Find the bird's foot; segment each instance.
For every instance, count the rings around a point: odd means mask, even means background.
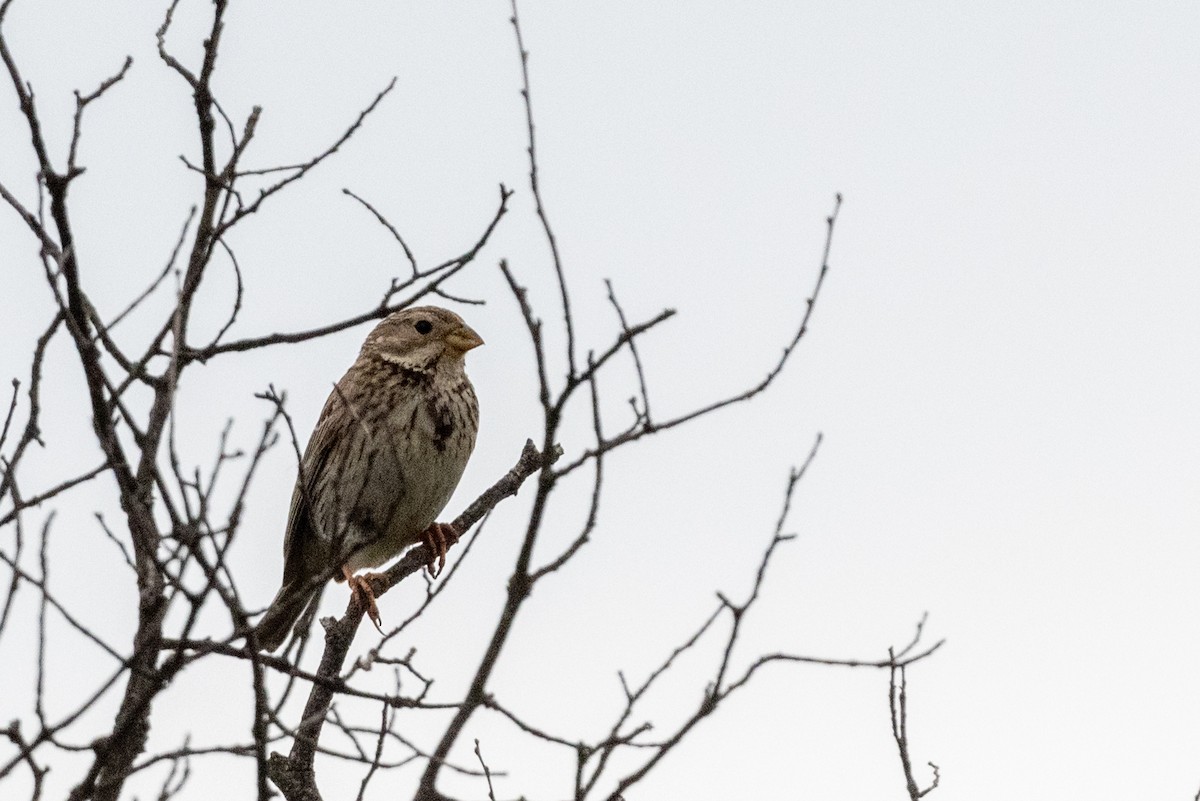
[[[459,538],[459,533],[453,524],[434,522],[420,536],[420,541],[428,547],[431,555],[425,567],[431,577],[436,578],[445,566],[447,552],[450,546],[456,543]],[[436,570],[433,564],[437,561]]]
[[[347,567],[343,565],[342,570],[343,576],[350,588],[353,595],[357,596],[359,602],[364,608],[367,615],[380,633],[384,634],[381,626],[381,619],[376,602],[375,596],[370,583],[372,579],[383,578],[382,574],[376,573],[368,573],[354,576]]]

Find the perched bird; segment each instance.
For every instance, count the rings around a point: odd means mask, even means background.
[[[474,446],[478,425],[477,397],[464,369],[464,354],[484,342],[456,313],[432,306],[403,309],[384,318],[368,335],[357,358],[329,395],[304,454],[292,498],[285,537],[282,586],[256,628],[257,641],[264,650],[275,650],[330,576],[350,582],[353,591],[364,593],[373,621],[380,622],[368,581],[354,571],[381,565],[418,541],[426,541],[439,561],[444,567],[446,548],[458,537],[452,526],[434,522],[454,492]]]

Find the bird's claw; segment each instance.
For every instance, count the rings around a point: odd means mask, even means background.
[[[453,524],[434,522],[420,536],[420,541],[430,549],[430,557],[425,567],[432,579],[437,577],[445,566],[447,552],[450,546],[456,543],[459,538],[459,533]],[[437,561],[436,570],[433,564]]]
[[[358,597],[359,602],[365,609],[365,613],[376,627],[380,634],[384,633],[381,627],[381,617],[379,613],[374,593],[370,583],[373,578],[382,578],[382,574],[370,573],[359,575],[352,575],[348,569],[343,566],[343,574],[351,590],[352,594]]]

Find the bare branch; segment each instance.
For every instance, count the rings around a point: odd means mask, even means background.
[[[20,753],[20,758],[29,766],[33,779],[32,801],[38,801],[42,795],[42,783],[45,776],[50,770],[49,766],[38,765],[33,756],[33,750],[31,744],[25,741],[21,734],[19,721],[13,720],[8,727],[2,732],[13,745],[15,745]]]
[[[239,209],[217,227],[214,236],[218,238],[248,215],[255,213],[267,199],[301,178],[338,151],[358,130],[366,119],[395,87],[396,79],[394,76],[389,82],[359,114],[353,123],[347,127],[335,142],[308,161],[282,169],[291,170],[292,174],[259,191],[258,196],[253,202]],[[247,126],[246,142],[248,143],[253,127],[249,122]],[[230,169],[229,177],[233,177],[235,173]],[[237,162],[231,159],[230,168]]]
[[[227,412],[211,461],[191,462],[190,424],[176,393],[185,381],[200,382],[205,371],[187,369],[214,356],[319,338],[384,316],[427,298],[482,304],[479,285],[451,284],[490,243],[513,193],[501,184],[499,203],[461,255],[426,268],[383,210],[347,188],[342,192],[371,214],[401,248],[399,273],[346,319],[313,319],[301,330],[225,340],[253,306],[256,263],[228,232],[345,146],[397,85],[395,77],[309,157],[249,159],[264,109],[224,107],[214,87],[245,78],[226,74],[222,49],[229,0],[215,0],[190,10],[209,15],[201,42],[168,46],[180,0],[170,0],[156,34],[157,50],[193,109],[198,146],[180,156],[198,193],[167,259],[119,312],[94,306],[92,288],[112,278],[79,249],[73,224],[79,218],[70,184],[84,172],[81,151],[84,111],[133,74],[130,57],[90,92],[76,91],[65,131],[52,131],[20,69],[4,24],[13,0],[0,0],[0,53],[36,165],[35,200],[0,184],[0,197],[32,233],[52,304],[30,354],[29,380],[15,381],[0,431],[0,527],[13,532],[0,551],[1,589],[0,636],[16,621],[29,624],[30,708],[0,732],[9,747],[0,774],[31,788],[33,798],[64,794],[46,781],[64,781],[59,763],[80,769],[65,776],[70,801],[112,801],[132,795],[169,799],[179,796],[196,769],[235,759],[254,772],[256,801],[268,801],[277,786],[288,800],[319,801],[317,762],[343,761],[359,774],[359,800],[380,772],[411,767],[418,772],[414,801],[449,801],[436,786],[444,769],[469,777],[495,801],[492,771],[476,738],[472,760],[461,742],[476,711],[570,761],[576,801],[599,795],[617,801],[768,664],[889,668],[892,724],[910,799],[922,798],[938,783],[919,790],[908,753],[906,669],[941,647],[924,643],[924,616],[907,644],[882,660],[839,659],[780,651],[745,653],[744,623],[759,605],[770,563],[791,535],[783,532],[797,486],[818,449],[789,474],[781,511],[745,594],[724,592],[634,681],[617,671],[623,695],[596,738],[551,730],[508,698],[503,705],[489,690],[503,655],[511,654],[516,620],[536,585],[582,555],[598,532],[613,450],[757,396],[775,382],[806,332],[826,274],[840,197],[829,216],[819,274],[779,359],[768,359],[766,376],[736,392],[659,419],[649,397],[648,334],[675,314],[673,309],[629,317],[611,282],[605,284],[615,319],[610,333],[591,348],[576,340],[577,304],[544,197],[532,100],[529,58],[516,0],[511,2],[533,210],[553,267],[528,292],[507,257],[498,263],[529,341],[543,425],[511,470],[447,525],[465,542],[440,582],[423,573],[424,594],[407,617],[353,659],[349,655],[364,613],[362,596],[353,593],[341,617],[322,619],[323,637],[314,635],[315,602],[281,655],[258,652],[254,626],[234,576],[252,483],[271,464],[265,455],[286,436],[304,473],[300,444],[283,395],[270,386],[261,396],[274,406],[248,438]],[[520,542],[494,627],[484,635],[479,663],[462,685],[447,687],[402,639],[452,586],[496,505],[535,475]],[[57,531],[51,548],[52,505],[83,496],[79,485],[104,475],[92,488],[116,487],[93,512],[101,530],[82,533],[87,545],[105,556],[137,612],[131,639],[108,643],[52,557],[66,548]],[[146,751],[159,693],[184,673],[224,664],[250,693],[220,737],[186,735]],[[64,328],[84,381],[83,402],[95,439],[74,443],[43,419],[43,373],[60,390],[46,354]],[[229,259],[235,290],[202,333],[192,312],[217,258]],[[542,531],[560,481],[591,461],[592,470],[575,518]],[[76,692],[60,694],[55,654],[93,647],[104,653]],[[430,562],[430,546],[413,547],[383,573],[364,577],[377,598]],[[169,275],[175,278],[170,310],[143,330],[113,330],[158,293]],[[659,694],[692,699],[656,728],[645,713]],[[707,653],[702,685],[678,694],[681,662]],[[531,300],[549,286],[556,323],[549,331]],[[410,720],[419,715],[445,726],[430,746]],[[591,432],[565,460],[558,443],[590,424]],[[96,443],[100,457],[54,461]],[[633,411],[610,420],[612,392]],[[379,686],[379,671],[394,676],[394,687]],[[551,380],[552,370],[564,360],[566,376]],[[47,463],[58,472],[26,478]],[[299,719],[295,693],[307,695]]]
[[[0,481],[0,501],[9,493],[15,480],[15,471],[29,445],[34,442],[45,445],[41,440],[40,419],[41,402],[40,394],[43,366],[48,345],[63,321],[63,315],[60,313],[55,315],[50,324],[36,342],[30,368],[30,379],[28,393],[29,409],[25,427],[4,467],[3,477]]]
[[[918,801],[938,786],[940,781],[940,768],[932,762],[928,763],[933,772],[931,784],[924,789],[920,789],[913,774],[910,756],[907,726],[907,692],[906,663],[895,662],[896,656],[893,649],[889,649],[889,655],[891,659],[889,687],[889,704],[893,737],[896,741],[905,779],[907,792],[911,801]]]
[[[412,277],[416,278],[421,275],[415,257],[407,244],[397,230],[386,217],[367,201],[347,188],[343,188],[343,193],[357,201],[369,211],[381,225],[385,227],[402,249],[411,267]]]
[[[381,763],[383,748],[387,733],[390,729],[389,720],[389,708],[386,704],[381,709],[381,719],[374,757],[366,774],[362,780],[356,801],[363,801],[368,784]],[[396,712],[391,709],[393,720]]]
[[[651,412],[644,370],[636,345],[635,336],[631,331],[624,312],[616,297],[610,280],[605,279],[605,284],[608,291],[608,297],[617,314],[622,330],[622,338],[628,342],[629,349],[634,362],[642,403],[642,409],[638,409],[632,397],[631,404],[634,408],[635,415],[646,421],[651,420]]]
[[[288,758],[276,753],[270,756],[269,770],[271,779],[289,801],[318,799],[313,770],[313,759],[325,716],[333,697],[333,690],[319,684],[314,684],[302,716],[303,723],[298,727],[295,741]],[[519,460],[509,472],[478,498],[451,524],[460,532],[465,532],[503,499],[515,494],[523,482],[532,474],[549,466],[557,457],[556,453],[542,454],[528,441]],[[325,648],[317,675],[331,679],[338,676],[365,610],[356,594],[352,594],[345,615],[339,620],[326,619]],[[421,545],[412,549],[398,562],[382,574],[373,574],[370,580],[373,593],[378,598],[402,579],[421,569],[432,556],[427,545]],[[444,760],[444,755],[435,753],[434,760]]]
[[[597,455],[600,451],[607,451],[638,440],[647,435],[671,429],[726,407],[750,400],[768,388],[783,370],[792,354],[807,331],[820,291],[829,268],[829,255],[837,217],[842,201],[842,196],[837,194],[833,211],[826,219],[827,231],[821,264],[813,290],[807,299],[798,327],[790,342],[786,344],[779,359],[762,380],[742,392],[705,405],[662,422],[647,421],[645,425],[638,426],[606,442],[597,448],[588,450],[558,470],[559,476],[568,474]]]
[[[245,351],[278,344],[293,344],[329,335],[375,319],[381,319],[397,310],[405,308],[429,293],[473,261],[478,253],[487,242],[496,226],[507,211],[507,203],[512,193],[502,186],[500,204],[495,214],[482,235],[467,252],[426,272],[423,276],[437,275],[423,287],[401,301],[389,302],[392,295],[411,282],[392,289],[379,306],[338,322],[299,332],[273,334],[215,345],[200,349],[186,349],[185,354],[186,359],[204,362],[218,354]]]
[[[175,264],[186,237],[187,232],[196,214],[196,207],[192,206],[184,223],[170,255],[162,270],[144,291],[132,300],[128,306],[119,313],[109,322],[102,327],[110,331],[138,307],[143,302],[160,286]]]
[[[488,798],[492,801],[496,801],[491,778],[491,772],[482,755],[480,748],[480,743],[478,739],[474,739],[475,746],[474,751],[484,771],[488,787]]]
[[[514,29],[520,59],[522,79],[521,95],[524,102],[528,143],[527,151],[530,167],[529,177],[531,190],[535,201],[536,212],[541,224],[550,249],[560,294],[566,338],[566,355],[568,363],[568,381],[576,376],[574,327],[564,270],[556,239],[553,232],[541,197],[530,86],[528,67],[529,54],[524,45],[519,20],[516,0],[510,0],[512,11],[510,21]]]
[[[235,254],[231,248],[222,237],[217,242],[229,258],[234,273],[235,283],[235,298],[230,311],[229,317],[211,341],[210,347],[216,346],[236,321],[242,306],[244,288],[243,284],[242,273]]]
[[[588,541],[597,523],[600,504],[603,479],[603,456],[599,455],[594,461],[595,469],[591,497],[585,521],[581,531],[563,552],[541,568],[534,570],[530,575],[530,582],[535,583],[543,577],[558,570],[572,558]],[[596,372],[592,355],[589,351],[588,358],[588,382],[591,389],[593,430],[598,444],[604,441],[600,412],[600,402],[596,379]]]
[[[59,253],[59,247],[44,226],[39,217],[25,208],[16,197],[0,182],[0,196],[9,204],[35,235],[41,243],[43,252],[53,257]]]
[[[81,125],[84,110],[89,104],[98,99],[117,83],[123,79],[134,62],[131,56],[127,56],[122,66],[117,73],[101,82],[97,89],[87,95],[83,95],[77,90],[75,91],[76,109],[74,117],[72,138],[70,144],[67,165],[68,176],[81,174],[84,170],[77,166],[78,147],[82,131]]]
[[[107,470],[109,465],[104,463],[82,474],[63,481],[53,487],[31,497],[22,499],[21,503],[17,504],[5,514],[0,517],[0,526],[5,525],[13,520],[23,510],[37,506],[54,497],[94,478]]]

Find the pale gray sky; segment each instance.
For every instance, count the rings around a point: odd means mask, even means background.
[[[1200,414],[1200,241],[1200,13],[1192,3],[522,3],[533,88],[544,194],[566,262],[587,348],[602,346],[614,328],[601,279],[611,278],[632,317],[677,307],[680,316],[643,343],[653,403],[667,413],[756,381],[774,360],[813,282],[834,192],[846,195],[825,290],[799,358],[765,398],[636,447],[612,464],[600,531],[579,563],[539,589],[511,647],[525,653],[499,673],[494,690],[543,725],[592,737],[620,701],[617,668],[639,676],[702,620],[717,590],[742,595],[777,514],[788,467],[801,461],[818,430],[827,436],[788,527],[801,536],[780,555],[743,649],[879,659],[929,610],[929,633],[949,645],[909,676],[914,759],[942,765],[941,800],[1192,798],[1200,786],[1200,603]],[[339,190],[348,186],[386,212],[429,265],[465,250],[492,213],[500,181],[518,190],[511,213],[478,263],[451,288],[490,302],[462,312],[488,342],[468,364],[483,405],[481,439],[452,511],[506,470],[537,421],[525,333],[494,263],[506,256],[551,318],[549,268],[527,192],[519,76],[507,2],[361,3],[274,2],[233,6],[217,86],[231,115],[265,106],[251,162],[295,162],[326,145],[394,74],[398,87],[355,141],[236,237],[248,289],[242,334],[299,328],[373,303],[402,265],[386,234]],[[88,280],[98,302],[117,309],[162,265],[198,186],[176,157],[195,150],[187,87],[153,53],[161,4],[16,1],[5,27],[61,148],[74,88],[90,89],[130,52],[136,61],[127,81],[88,113],[81,159],[89,171],[72,188]],[[884,673],[777,667],[724,709],[631,798],[901,798],[904,789],[888,726]],[[305,436],[328,390],[352,358],[365,329],[196,370],[180,404],[199,424],[182,445],[187,458],[207,464],[227,415],[249,446],[267,409],[251,396],[270,382],[286,390]],[[412,640],[446,692],[477,657],[517,543],[518,498],[464,576],[478,591],[449,602]],[[30,238],[8,212],[0,215],[2,379],[21,374],[49,303]],[[283,449],[269,457],[253,498],[235,568],[247,597],[266,603],[275,588],[294,461]],[[570,781],[570,756],[513,750],[504,724],[476,716],[488,761],[509,772],[497,792],[555,798]],[[182,682],[163,697],[159,747],[175,742],[246,676],[242,670],[208,682]],[[32,162],[10,87],[0,90],[0,179],[30,198]],[[113,556],[91,521],[88,489],[60,513],[58,548],[78,541]],[[135,614],[130,590],[95,576],[99,626],[119,637]],[[194,63],[207,3],[185,1],[170,47]],[[199,314],[216,330],[232,283],[217,276]],[[50,362],[65,391],[78,390],[78,373],[61,341]],[[71,398],[47,406],[64,431],[88,432]],[[227,797],[249,797],[248,764],[229,763]],[[212,772],[201,770],[190,798],[213,797]],[[565,543],[579,514],[556,508]],[[681,702],[691,703],[703,684],[698,664]],[[0,669],[22,675],[6,638]],[[391,593],[382,610],[398,620],[405,602]],[[28,712],[2,705],[0,723]]]

